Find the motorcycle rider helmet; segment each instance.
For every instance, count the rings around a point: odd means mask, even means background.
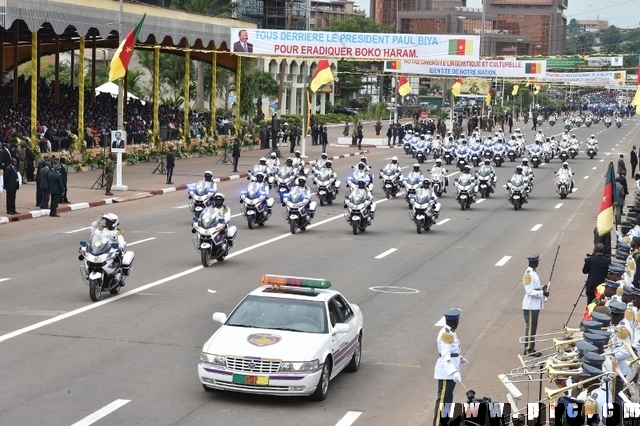
[[[209,182],[213,181],[212,180],[213,175],[211,171],[207,170],[204,174],[205,181]]]
[[[466,139],[462,139],[461,143],[464,145],[468,144],[467,143],[467,140]]]
[[[289,156],[286,160],[286,165],[291,167],[293,164],[291,156],[290,158]]]
[[[329,157],[328,156],[326,153],[322,153],[321,156],[322,159],[325,160]],[[272,154],[275,155],[275,154],[276,153]]]
[[[420,170],[420,165],[417,163],[416,162],[413,166],[413,171],[415,172],[419,172]]]
[[[325,163],[325,168],[331,168],[332,166],[332,161],[328,160]]]
[[[489,159],[485,159],[484,164],[488,166],[490,165],[490,161]]]
[[[429,189],[431,183],[429,179],[424,179],[422,182],[422,184],[423,188],[428,189]]]
[[[218,208],[219,208],[223,207],[225,200],[225,196],[221,193],[217,193],[214,197],[213,199],[215,207]]]
[[[470,173],[470,167],[467,165],[465,165],[463,169],[463,173]]]
[[[568,169],[569,165],[568,162],[564,162],[562,165],[562,166],[564,169]]]
[[[367,184],[365,180],[360,179],[357,183],[359,189],[366,189],[366,184]]]
[[[420,135],[420,140],[426,140],[424,133],[423,135]]]
[[[295,151],[295,157],[299,157],[298,158],[301,156],[301,152],[299,151]]]
[[[543,133],[542,130],[538,130],[537,132],[538,134],[542,134]]]
[[[575,139],[576,137],[575,133],[570,136]]]
[[[426,133],[424,134],[431,136],[431,132],[430,131],[426,131]]]
[[[515,140],[516,138],[514,134],[513,133],[510,137],[511,140]]]
[[[517,172],[515,173],[522,174],[523,170],[521,166],[517,166],[515,170]]]
[[[528,159],[524,158],[522,161],[522,165],[524,166],[528,165]]]
[[[591,139],[595,139],[595,135],[593,133],[591,136]]]
[[[366,167],[364,162],[360,161],[362,162],[359,162],[357,166],[358,170],[363,170],[361,171],[365,170]]]
[[[105,226],[110,230],[114,230],[119,224],[119,219],[117,215],[112,213],[108,213],[102,216],[105,222]]]
[[[272,154],[271,152],[270,158],[272,159],[276,159],[277,157],[276,153],[274,151]]]
[[[367,162],[367,157],[363,156],[362,156],[360,160],[360,162],[364,163],[365,165],[369,164]]]
[[[257,182],[259,183],[263,183],[265,177],[263,173],[259,172],[260,173],[256,173],[255,177]]]
[[[266,165],[266,159],[265,157],[261,157],[259,161],[260,165]]]
[[[306,178],[303,176],[299,176],[297,181],[298,185],[298,186],[302,187],[306,186]]]
[[[391,158],[391,163],[395,165],[396,163],[397,165],[398,160],[397,156],[395,156]]]
[[[441,166],[442,162],[443,161],[439,158],[437,159],[436,160],[436,164],[437,166]]]

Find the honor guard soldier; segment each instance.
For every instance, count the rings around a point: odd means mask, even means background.
[[[522,280],[524,286],[525,294],[523,299],[522,306],[525,323],[525,334],[527,338],[525,343],[524,354],[536,357],[540,357],[541,353],[535,350],[535,336],[537,329],[539,313],[543,308],[544,302],[544,298],[549,296],[547,285],[541,286],[540,280],[536,270],[539,263],[540,256],[537,252],[527,257],[529,263]]]
[[[434,377],[438,382],[438,389],[433,426],[439,426],[441,421],[441,414],[445,404],[453,402],[454,387],[456,383],[461,383],[460,367],[467,364],[466,359],[460,355],[460,342],[457,336],[456,331],[461,313],[460,309],[452,308],[444,313],[446,324],[440,331],[437,338],[437,346],[439,357],[436,363],[434,371]]]

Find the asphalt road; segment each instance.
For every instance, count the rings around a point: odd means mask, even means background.
[[[25,221],[2,227],[0,286],[0,379],[4,389],[0,404],[0,425],[87,425],[97,418],[100,425],[337,425],[430,425],[433,413],[436,324],[446,309],[455,306],[463,310],[459,334],[464,355],[471,363],[463,372],[464,383],[479,394],[504,402],[505,390],[494,376],[517,366],[522,347],[516,342],[523,329],[520,280],[529,254],[537,250],[543,255],[539,270],[545,282],[561,235],[564,239],[553,281],[552,295],[541,319],[541,332],[561,328],[585,280],[580,271],[584,254],[591,251],[592,234],[609,153],[628,152],[638,133],[639,118],[627,119],[622,129],[595,126],[573,130],[583,142],[593,132],[600,142],[600,156],[590,161],[584,153],[571,162],[578,189],[564,201],[555,192],[553,171],[561,167],[558,159],[535,170],[536,184],[528,204],[515,213],[500,187],[513,172],[514,162],[497,169],[499,186],[495,194],[463,212],[453,198],[453,188],[441,198],[440,224],[418,236],[403,199],[382,200],[377,180],[373,198],[379,201],[374,224],[356,237],[342,217],[342,203],[320,208],[309,230],[290,236],[279,206],[266,226],[249,231],[240,216],[231,220],[240,229],[231,255],[225,261],[203,269],[191,242],[190,216],[185,192],[64,214],[53,229],[50,221]],[[196,372],[201,346],[217,328],[210,316],[217,311],[229,313],[264,273],[325,277],[349,300],[362,308],[365,318],[362,367],[356,374],[342,373],[331,383],[327,400],[320,403],[301,398],[280,398],[202,391]],[[111,211],[120,216],[126,239],[137,258],[123,294],[92,304],[79,272],[78,241],[88,238],[88,225],[99,214]],[[399,149],[377,149],[367,156],[375,172],[397,154],[403,167],[414,162]],[[240,212],[237,197],[247,181],[232,181],[219,184],[234,215]],[[342,182],[349,173],[352,158],[333,162]],[[578,323],[585,302],[581,302],[570,324]],[[543,127],[546,134],[562,132],[561,126]],[[531,143],[534,138],[528,128],[521,127]],[[538,387],[529,388],[534,402]],[[397,249],[382,258],[375,257],[391,249]],[[465,391],[459,388],[455,395],[462,399]],[[432,159],[422,170],[431,169]]]

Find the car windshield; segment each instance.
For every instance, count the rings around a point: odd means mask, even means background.
[[[269,329],[311,333],[328,333],[328,328],[326,311],[324,302],[320,301],[304,300],[288,298],[253,296],[247,296],[230,316],[225,325],[232,326]]]
[[[101,233],[97,232],[92,234],[91,239],[89,250],[91,254],[96,255],[107,253],[110,249],[110,240]]]

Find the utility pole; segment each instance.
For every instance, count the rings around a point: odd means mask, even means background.
[[[283,58],[280,63],[280,74],[278,94],[278,103],[279,117],[281,117],[284,113],[282,106],[283,106],[283,98],[285,78],[285,73],[287,64],[287,60]],[[285,29],[290,31],[293,17],[293,6],[294,0],[289,0],[287,19]],[[292,89],[295,90],[295,87]]]

